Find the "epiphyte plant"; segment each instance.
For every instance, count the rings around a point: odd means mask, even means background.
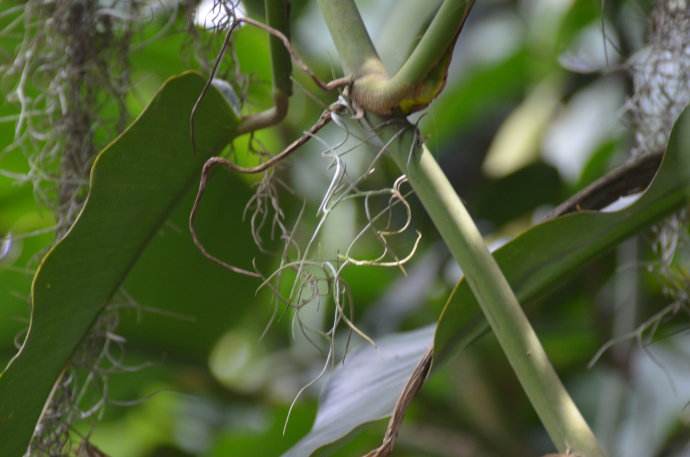
[[[328,109],[314,126],[285,150],[262,164],[252,168],[242,168],[225,159],[213,158],[205,163],[195,208],[204,189],[208,172],[218,163],[236,172],[259,173],[288,156],[320,130],[327,121],[334,119],[331,113],[353,105],[357,113],[353,113],[371,146],[390,155],[423,204],[452,253],[463,269],[465,276],[500,344],[557,448],[561,451],[573,450],[584,455],[595,457],[604,455],[594,436],[556,374],[506,279],[485,245],[475,224],[413,125],[407,122],[406,115],[429,104],[443,87],[451,53],[474,1],[445,0],[414,50],[403,65],[392,77],[388,76],[353,1],[321,0],[319,4],[341,58],[343,69],[347,76],[326,85],[309,73],[321,88],[329,89],[347,85],[349,100],[345,103],[337,103]],[[241,121],[238,128],[242,132],[265,127],[283,119],[285,89],[279,85],[287,79],[279,72],[291,70],[286,60],[290,57],[306,69],[289,44],[285,35],[276,30],[287,24],[287,4],[279,2],[266,2],[267,21],[272,28],[262,27],[273,34],[272,51],[274,58],[274,106],[268,112],[250,116]],[[211,259],[239,273],[254,274],[226,264],[215,257]],[[190,217],[190,228],[193,232],[194,209]],[[297,277],[301,275],[304,261],[297,268]],[[196,244],[209,256],[195,235]],[[226,34],[228,38],[232,34],[233,23]],[[339,292],[337,286],[334,297],[338,303]],[[320,208],[329,206],[325,199]]]
[[[61,201],[69,203],[58,214],[60,239],[38,268],[33,288],[31,325],[19,351],[0,376],[0,432],[13,438],[2,444],[1,451],[10,455],[24,452],[33,436],[29,453],[63,451],[76,416],[100,416],[107,401],[108,371],[96,365],[103,360],[113,361],[112,346],[121,347],[125,340],[114,332],[119,317],[116,296],[131,296],[120,286],[191,182],[199,185],[186,219],[195,248],[215,264],[258,281],[259,290],[268,289],[276,307],[271,322],[291,308],[293,330],[326,353],[322,368],[299,390],[297,397],[326,373],[340,355],[339,328],[344,323],[349,337],[354,333],[376,349],[376,343],[353,317],[353,292],[344,277],[350,267],[390,267],[404,271],[420,245],[421,232],[414,230],[412,193],[422,204],[465,276],[446,303],[433,348],[425,348],[404,388],[400,388],[396,406],[383,413],[392,416],[382,444],[369,456],[389,456],[399,434],[403,414],[431,370],[432,361],[440,364],[452,346],[463,346],[483,331],[480,324],[467,330],[455,312],[456,301],[478,304],[555,447],[565,455],[604,456],[604,452],[560,381],[521,307],[603,250],[687,203],[687,168],[683,162],[684,138],[677,132],[662,162],[671,126],[687,102],[687,95],[678,96],[657,146],[555,209],[548,223],[535,227],[491,256],[476,225],[430,151],[415,121],[407,117],[430,105],[443,90],[454,49],[474,2],[444,0],[398,70],[389,73],[377,52],[353,0],[320,0],[318,4],[340,57],[341,75],[325,83],[297,52],[291,39],[289,2],[267,0],[264,6],[265,22],[236,14],[236,2],[215,2],[215,10],[221,13],[224,41],[213,63],[205,62],[210,74],[205,83],[194,73],[170,79],[138,119],[91,163],[97,148],[89,129],[75,128],[89,124],[92,112],[68,107],[67,113],[80,122],[69,132],[68,145],[82,145],[77,179],[62,187]],[[252,260],[250,266],[234,266],[205,241],[203,209],[215,181],[211,171],[218,167],[246,177],[256,187],[245,208],[252,238],[260,252],[274,254],[276,238],[280,244],[274,265]],[[229,83],[219,79],[225,55],[238,60],[230,44],[243,24],[270,35],[272,107],[255,113],[247,107],[241,74]],[[324,107],[320,115],[278,154],[263,144],[262,131],[280,124],[286,118],[298,76],[292,73],[293,63],[304,74]],[[326,164],[325,183],[316,208],[285,209],[281,203],[293,192],[279,172],[283,164],[304,161],[310,145]],[[327,227],[342,210],[360,205],[365,220],[337,249],[329,250],[321,242]],[[662,168],[646,193],[632,206],[616,214],[593,214],[584,210],[599,210],[617,198],[646,188],[660,163]],[[325,329],[300,318],[306,308],[328,309],[332,305],[332,319]],[[639,331],[639,335],[682,307],[682,275],[672,283],[676,303]],[[100,384],[104,393],[91,409],[76,410],[89,384]],[[368,178],[392,162],[397,170],[384,188],[372,187]],[[232,146],[228,155],[221,151],[244,135],[248,136],[249,163]],[[370,148],[362,163],[352,165],[351,141]],[[536,256],[526,256],[523,246],[539,235],[546,240]],[[10,255],[17,238],[4,237],[2,258]],[[360,246],[367,243],[379,248],[375,256],[360,256]],[[71,21],[87,10],[76,4],[64,17]],[[88,374],[81,387],[73,369],[83,364]],[[85,437],[77,452],[98,452]],[[78,78],[68,78],[74,96],[83,88]],[[20,390],[30,379],[35,387],[30,398]],[[92,169],[88,197],[84,200],[86,171]],[[77,39],[88,37],[89,23],[82,23]],[[45,361],[46,348],[54,346],[53,360]],[[87,96],[98,85],[86,78]],[[219,97],[219,89],[229,96],[229,105]],[[523,259],[519,267],[510,261],[512,255]],[[591,227],[591,238],[576,227]],[[26,91],[17,90],[18,97],[25,101]],[[559,238],[581,248],[573,250]],[[96,58],[100,50],[84,54]],[[306,238],[299,229],[309,227]],[[85,62],[68,62],[82,68]]]

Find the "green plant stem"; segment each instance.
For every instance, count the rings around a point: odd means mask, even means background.
[[[319,0],[319,6],[330,32],[342,61],[345,72],[351,74],[356,78],[373,71],[385,71],[357,7],[353,0]]]
[[[442,0],[426,0],[422,2],[414,1],[401,2],[397,8],[392,8],[386,18],[386,23],[382,26],[377,47],[388,70],[399,69],[420,41],[425,31],[440,7]]]
[[[416,88],[425,82],[429,74],[454,44],[475,0],[445,0],[418,44],[394,76],[389,76],[374,47],[364,24],[353,0],[319,0],[320,6],[346,70],[355,76],[352,95],[356,102],[366,110],[380,114],[387,114],[396,109],[400,102],[414,92]]]
[[[396,87],[412,86],[424,80],[434,66],[442,59],[446,52],[455,42],[474,3],[474,0],[445,0],[440,8],[420,41],[401,67],[391,79],[389,85]]]
[[[272,67],[273,87],[274,91],[279,91],[287,97],[291,96],[293,90],[291,77],[292,69],[292,64],[291,57],[281,40],[274,36],[271,36],[269,41],[271,57]],[[290,29],[289,6],[287,0],[265,0],[266,21],[268,25],[281,32],[290,40]]]
[[[448,55],[458,36],[469,12],[475,0],[445,0],[440,8],[420,41],[398,71],[390,78],[382,73],[374,73],[355,82],[354,95],[358,102],[371,111],[385,114],[398,106],[401,101],[415,91],[417,87],[425,82],[430,73],[440,61]]]
[[[424,145],[410,155],[410,141],[397,150],[392,157],[406,176],[453,255],[461,266],[469,285],[517,376],[554,443],[560,452],[570,451],[585,457],[604,457],[603,453],[589,427],[560,381],[535,333],[507,281],[486,246],[475,224],[436,161]]]
[[[289,105],[289,98],[292,94],[292,82],[291,78],[292,68],[292,63],[290,55],[282,42],[276,36],[271,36],[269,41],[272,67],[273,102],[274,106],[263,111],[244,117],[238,126],[237,133],[242,134],[250,132],[275,125],[282,121],[287,114]],[[289,9],[287,0],[265,0],[265,9],[266,23],[273,28],[283,33],[286,37],[290,37]]]

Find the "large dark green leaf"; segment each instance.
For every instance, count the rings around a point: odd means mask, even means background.
[[[268,320],[271,310],[269,306],[260,305],[266,296],[254,293],[258,282],[226,270],[204,258],[193,243],[186,224],[196,189],[194,185],[172,212],[164,226],[148,244],[144,252],[128,275],[123,287],[127,294],[122,300],[133,300],[138,306],[121,313],[118,332],[127,339],[128,352],[133,349],[147,352],[152,362],[164,355],[166,364],[174,360],[194,363],[207,368],[209,352],[229,326],[246,324],[248,312],[252,321],[262,322],[261,317]],[[258,255],[248,224],[239,221],[246,203],[251,195],[251,189],[241,176],[218,172],[211,177],[196,217],[196,230],[208,250],[232,263],[249,267],[251,260]],[[257,258],[259,269],[268,255]]]
[[[197,152],[192,153],[188,119],[191,108],[203,85],[203,79],[197,74],[188,73],[169,80],[138,119],[98,156],[92,169],[90,192],[85,207],[69,232],[45,257],[34,278],[32,296],[33,310],[28,334],[20,351],[10,362],[0,377],[0,456],[20,456],[26,448],[44,404],[55,381],[78,345],[102,310],[120,286],[150,240],[164,223],[175,204],[197,178],[204,160],[227,144],[232,137],[236,123],[231,110],[215,90],[211,91],[200,108],[197,118]]]

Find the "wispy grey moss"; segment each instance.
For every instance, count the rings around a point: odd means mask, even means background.
[[[657,0],[650,16],[647,46],[633,56],[630,67],[635,90],[627,105],[633,122],[634,132],[633,156],[663,151],[666,147],[674,124],[690,101],[690,20],[690,5],[687,0]],[[689,218],[686,210],[682,210],[655,227],[653,246],[657,259],[651,267],[660,279],[664,292],[671,301],[667,308],[669,312],[659,314],[666,319],[683,309],[690,311],[690,237],[688,233]]]
[[[84,200],[90,166],[97,151],[118,132],[124,129],[129,117],[125,101],[129,88],[129,55],[131,39],[139,7],[138,0],[29,0],[16,9],[15,33],[21,33],[22,37],[11,61],[0,69],[3,83],[11,87],[6,93],[9,101],[18,104],[19,113],[17,118],[14,141],[2,154],[22,153],[30,166],[28,173],[17,178],[32,183],[40,202],[55,210],[57,238],[65,233],[76,217]],[[117,322],[117,316],[107,312],[96,324],[56,385],[36,431],[29,453],[33,456],[53,456],[72,455],[70,433],[74,422],[93,412],[80,406],[84,390],[101,382],[103,354]]]

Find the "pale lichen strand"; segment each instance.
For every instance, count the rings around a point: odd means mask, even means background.
[[[665,151],[674,125],[690,101],[690,10],[688,0],[658,0],[654,6],[649,20],[648,43],[646,47],[635,54],[630,62],[630,71],[634,85],[634,92],[628,103],[628,112],[634,127],[632,155],[638,156]],[[640,341],[645,334],[651,339],[660,324],[672,318],[682,310],[690,313],[690,236],[688,230],[689,219],[687,210],[680,210],[652,229],[652,246],[657,258],[648,267],[660,280],[663,292],[670,301],[668,305],[638,327],[634,333]]]

